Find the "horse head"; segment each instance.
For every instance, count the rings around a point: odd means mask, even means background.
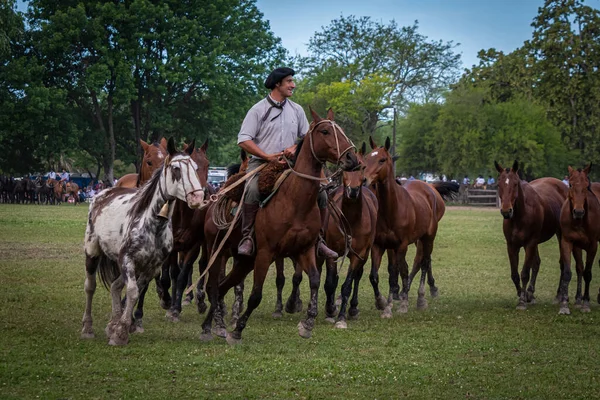
[[[587,206],[587,196],[591,189],[591,182],[588,176],[592,165],[590,162],[584,169],[579,168],[575,170],[570,166],[568,167],[569,177],[569,192],[568,197],[572,213],[573,219],[583,219]]]
[[[310,130],[307,134],[312,154],[315,159],[322,163],[328,161],[337,165],[344,171],[352,170],[358,166],[358,160],[355,151],[355,147],[351,140],[348,138],[340,126],[335,123],[333,111],[329,108],[326,119],[322,119],[311,107],[310,110],[313,120]]]
[[[513,164],[512,168],[504,168],[496,161],[494,161],[495,168],[499,172],[498,183],[498,194],[500,199],[501,207],[500,211],[504,219],[511,219],[514,213],[514,206],[518,198],[520,178],[518,174],[519,165],[516,159]]]
[[[369,153],[364,153],[363,157],[363,161],[365,165],[364,178],[364,181],[368,187],[375,183],[384,182],[389,179],[394,179],[393,165],[396,160],[389,151],[391,146],[391,143],[389,137],[387,137],[384,146],[378,147],[372,137],[370,137],[370,144],[373,151]]]
[[[200,207],[204,199],[204,191],[197,174],[198,166],[191,156],[194,151],[194,141],[188,146],[184,152],[177,151],[175,147],[173,138],[170,138],[167,147],[168,155],[163,166],[165,190],[166,194],[173,198],[177,198],[186,202],[190,208],[196,208]]]
[[[344,195],[347,199],[355,200],[359,198],[361,193],[361,189],[364,181],[364,172],[366,167],[363,162],[364,156],[366,152],[366,144],[363,142],[362,146],[357,155],[359,162],[359,167],[353,171],[344,171],[343,175]]]
[[[144,152],[142,159],[142,163],[140,167],[139,178],[139,182],[145,182],[149,180],[154,172],[156,170],[162,166],[167,155],[166,148],[160,143],[156,142],[149,144],[140,139],[140,143]]]

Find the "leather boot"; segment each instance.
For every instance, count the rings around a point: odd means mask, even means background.
[[[259,204],[249,204],[243,203],[242,216],[242,235],[243,237],[238,247],[238,254],[246,256],[251,256],[254,252],[254,241],[252,237],[252,229],[254,225],[255,221],[256,214],[259,208],[260,208]]]
[[[338,254],[334,251],[327,247],[324,239],[325,235],[324,233],[326,228],[326,225],[328,217],[327,208],[323,209],[319,209],[320,213],[321,221],[321,228],[319,236],[317,243],[317,255],[329,259],[338,259]]]

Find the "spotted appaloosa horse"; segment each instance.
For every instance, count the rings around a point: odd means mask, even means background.
[[[408,295],[412,280],[418,271],[421,270],[421,277],[418,291],[417,308],[422,309],[427,307],[425,296],[425,279],[427,278],[433,296],[437,293],[431,269],[431,255],[439,223],[445,212],[445,205],[443,199],[434,186],[418,180],[408,181],[402,185],[396,183],[393,171],[393,159],[390,153],[390,138],[386,139],[385,146],[378,147],[371,137],[370,142],[373,151],[364,155],[365,173],[365,183],[369,186],[376,184],[375,192],[378,202],[378,213],[376,234],[371,253],[372,268],[370,278],[375,294],[377,308],[384,310],[382,317],[391,318],[392,292],[387,302],[378,289],[378,271],[383,253],[387,249],[391,249],[388,255],[391,261],[389,265],[390,275],[390,293],[398,284],[398,270],[402,279],[402,290],[399,295],[400,301],[399,311],[404,313],[408,311]],[[417,248],[412,270],[409,275],[406,259],[407,248],[413,242]]]
[[[142,160],[139,174],[129,174],[125,175],[118,180],[116,186],[121,187],[126,187],[131,188],[138,187],[142,185],[151,178],[155,170],[161,167],[167,154],[166,148],[167,142],[165,138],[162,138],[160,143],[156,142],[149,144],[140,139],[140,143],[143,151]]]
[[[162,264],[173,248],[173,237],[170,219],[173,212],[175,199],[185,200],[190,208],[198,208],[203,200],[204,192],[196,174],[197,166],[190,156],[194,146],[189,146],[185,154],[176,151],[172,137],[167,144],[168,155],[162,168],[158,169],[150,180],[139,190],[116,187],[103,191],[95,197],[90,206],[85,237],[86,271],[85,287],[86,297],[86,306],[83,318],[82,338],[93,338],[91,307],[96,285],[96,273],[99,272],[101,279],[106,286],[110,285],[112,300],[112,317],[106,329],[110,345],[123,345],[128,343],[130,330],[132,326],[132,312],[140,290],[159,272]],[[126,285],[126,302],[123,310],[121,299],[121,292]]]
[[[563,203],[560,216],[560,226],[562,231],[561,248],[562,273],[559,289],[559,299],[560,305],[559,314],[570,314],[568,303],[568,288],[571,278],[571,253],[575,254],[575,249],[579,248],[586,251],[585,268],[583,272],[583,277],[585,281],[585,290],[583,296],[583,305],[581,309],[584,313],[590,311],[589,299],[590,301],[589,288],[592,276],[592,269],[600,237],[600,201],[593,191],[588,175],[591,169],[591,163],[583,169],[574,169],[568,166],[569,178],[569,188],[567,200]]]
[[[327,161],[337,164],[344,170],[352,170],[359,164],[354,150],[354,146],[334,120],[333,112],[329,110],[327,118],[323,119],[311,110],[312,117],[315,123],[306,135],[302,145],[298,145],[296,161],[292,174],[282,183],[279,189],[267,204],[258,211],[255,224],[256,250],[254,257],[244,257],[237,254],[237,246],[241,238],[241,229],[234,230],[228,241],[228,247],[234,259],[232,270],[219,285],[220,274],[216,273],[209,273],[209,298],[211,306],[203,325],[203,333],[205,337],[211,335],[212,319],[220,302],[227,291],[242,281],[249,272],[254,270],[254,283],[245,311],[238,319],[234,330],[227,335],[228,344],[240,343],[242,333],[251,314],[261,302],[263,285],[270,264],[278,257],[292,257],[308,276],[311,295],[306,319],[298,324],[298,333],[305,338],[310,337],[315,324],[320,278],[316,265],[315,248],[320,227],[317,199],[323,163]],[[211,227],[208,220],[205,225],[206,241],[210,247],[215,241],[214,222]]]
[[[500,212],[504,218],[503,225],[503,230],[506,241],[511,270],[511,276],[519,298],[517,309],[525,310],[528,303],[534,302],[535,285],[540,266],[541,260],[539,256],[538,245],[550,239],[556,235],[560,244],[561,239],[560,212],[562,205],[567,197],[568,189],[559,179],[549,177],[537,179],[529,183],[520,179],[518,174],[519,164],[515,159],[512,168],[504,168],[495,161],[495,168],[499,172],[498,183],[498,189],[501,205]],[[521,248],[525,248],[525,259],[519,280],[519,253]],[[581,252],[576,250],[576,257],[581,263]]]

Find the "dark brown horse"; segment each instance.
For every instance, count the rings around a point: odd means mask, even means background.
[[[592,276],[592,268],[600,237],[600,202],[592,190],[592,186],[588,176],[591,169],[591,163],[585,168],[575,170],[569,166],[569,186],[568,197],[562,206],[560,217],[560,226],[562,231],[561,248],[562,274],[559,288],[560,304],[559,314],[570,314],[568,303],[568,286],[571,279],[571,252],[575,257],[577,248],[586,250],[586,260],[583,275],[585,282],[585,290],[583,296],[583,305],[581,309],[584,313],[590,311],[589,298],[589,286]]]
[[[254,270],[254,283],[245,311],[237,321],[234,331],[227,335],[228,343],[233,344],[241,341],[241,335],[250,315],[262,301],[262,289],[269,266],[277,257],[292,257],[308,276],[311,293],[307,319],[299,323],[298,327],[300,336],[307,338],[311,336],[317,313],[317,305],[320,276],[316,265],[315,247],[320,228],[319,210],[317,204],[317,199],[322,166],[325,161],[336,163],[344,170],[354,169],[358,164],[353,145],[334,120],[333,111],[329,111],[326,119],[321,118],[311,110],[315,124],[298,147],[294,172],[285,180],[276,193],[266,205],[258,211],[255,224],[256,248],[255,257],[242,257],[237,254],[237,247],[241,238],[241,229],[235,229],[229,239],[229,250],[234,258],[233,269],[219,285],[219,273],[209,273],[209,298],[211,305],[203,326],[203,338],[210,338],[213,315],[218,317],[217,306],[229,289],[240,283],[250,271]],[[215,237],[220,233],[209,219],[205,225],[206,241],[212,253]]]
[[[390,140],[386,139],[385,146],[378,148],[371,137],[370,142],[373,151],[364,155],[365,179],[368,186],[375,184],[377,199],[379,203],[376,234],[371,254],[372,264],[370,279],[374,289],[377,308],[384,308],[383,318],[391,318],[392,293],[387,302],[378,289],[378,271],[384,250],[390,249],[389,256],[390,288],[391,293],[398,284],[398,271],[402,279],[402,289],[399,295],[400,303],[399,311],[404,313],[408,311],[408,295],[412,280],[418,271],[422,270],[418,293],[417,308],[422,309],[428,307],[425,297],[425,281],[427,277],[432,293],[437,293],[431,269],[431,257],[439,221],[444,216],[445,206],[443,199],[433,186],[421,181],[409,181],[402,185],[396,183],[393,171],[393,158],[389,152]],[[416,243],[417,249],[412,270],[409,276],[406,255],[408,245]]]
[[[556,235],[560,245],[561,236],[560,219],[560,210],[567,196],[568,190],[564,183],[555,178],[540,178],[529,183],[520,179],[518,174],[519,166],[515,159],[512,168],[504,168],[495,161],[495,167],[499,173],[498,180],[498,189],[501,205],[500,212],[504,218],[503,227],[511,270],[511,276],[519,298],[517,309],[525,310],[528,303],[534,303],[535,285],[541,262],[538,249],[538,245],[550,239]],[[519,253],[521,248],[525,248],[525,259],[519,278]],[[582,253],[578,252],[576,258],[580,259]]]
[[[149,144],[140,139],[140,143],[143,151],[142,160],[139,174],[127,174],[120,178],[115,186],[133,188],[140,186],[151,178],[155,170],[161,167],[167,154],[166,145],[167,147],[167,142],[165,138],[162,138],[160,143],[156,142]]]
[[[330,248],[339,254],[344,254],[348,249],[348,256],[350,263],[346,277],[341,290],[341,304],[335,327],[340,328],[347,328],[346,317],[346,310],[351,292],[352,296],[349,312],[350,317],[354,318],[358,316],[358,286],[363,273],[363,268],[369,256],[375,238],[377,219],[378,202],[376,197],[368,187],[363,186],[364,176],[364,166],[358,171],[344,172],[342,181],[343,186],[336,191],[332,199],[338,209],[343,214],[341,220],[331,212],[326,235],[326,240]],[[335,293],[339,279],[336,260],[326,260],[327,272],[324,288],[326,295],[326,317],[333,319],[336,310],[335,301]],[[358,157],[363,157],[365,152],[365,143]],[[347,235],[352,239],[348,240]]]

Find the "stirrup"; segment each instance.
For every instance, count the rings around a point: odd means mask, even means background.
[[[243,238],[238,246],[238,254],[246,256],[250,256],[254,255],[255,251],[255,243],[253,238],[252,235],[250,235]],[[249,241],[251,245],[251,248],[249,253],[244,253],[240,252],[240,247],[245,244],[246,241]]]

